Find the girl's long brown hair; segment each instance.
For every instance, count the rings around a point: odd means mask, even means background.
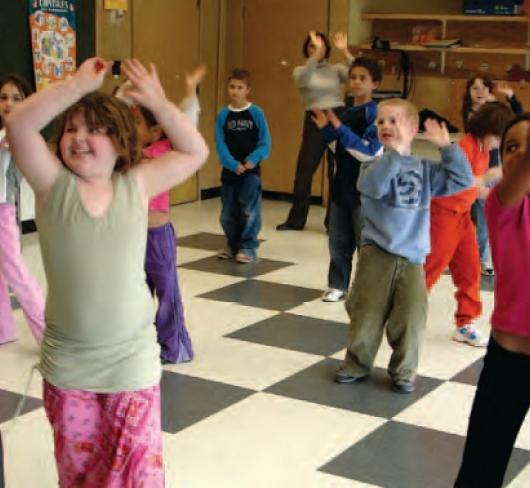
[[[468,80],[466,84],[462,107],[463,126],[465,131],[467,132],[467,125],[470,114],[472,111],[472,100],[470,94],[470,89],[471,87],[477,79],[481,79],[486,87],[493,93],[494,87],[492,80],[486,75],[481,74],[477,74],[472,77]]]
[[[70,107],[57,119],[55,133],[55,140],[57,144],[56,155],[62,160],[59,144],[67,124],[77,112],[82,112],[88,128],[104,128],[118,154],[114,171],[122,173],[126,173],[129,169],[140,161],[142,155],[135,124],[130,110],[125,103],[115,97],[99,92],[94,92],[84,97]]]

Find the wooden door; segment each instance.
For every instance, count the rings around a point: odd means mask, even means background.
[[[313,29],[327,32],[329,16],[329,0],[245,0],[244,9],[243,64],[251,72],[252,88],[250,99],[264,109],[271,130],[272,146],[271,157],[262,165],[262,177],[264,190],[292,193],[297,156],[301,141],[302,127],[304,113],[303,102],[291,76],[294,67],[305,63],[302,53],[302,44],[309,30]],[[322,195],[323,165],[321,165],[313,180],[312,194],[318,196]]]
[[[199,62],[199,2],[195,0],[132,0],[132,55],[144,62],[153,62],[156,66],[167,95],[173,102],[178,103],[185,94],[185,73],[191,71]],[[173,189],[170,194],[171,204],[182,203],[197,200],[198,196],[198,177],[196,175]]]

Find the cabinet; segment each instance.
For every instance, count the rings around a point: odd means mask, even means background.
[[[400,62],[400,53],[371,49],[371,38],[376,37],[390,41],[391,48],[405,51],[410,60],[413,88],[409,98],[419,109],[428,108],[449,119],[453,125],[462,129],[461,108],[467,78],[481,72],[496,80],[506,79],[508,71],[514,64],[526,69],[530,69],[529,22],[525,16],[486,16],[443,14],[385,13],[361,13],[361,20],[369,24],[370,40],[350,47],[353,55],[365,55],[378,60],[383,65],[383,90],[400,90],[402,83],[399,70]],[[436,31],[438,39],[462,39],[461,47],[445,48],[428,48],[412,43],[413,30],[419,26]],[[530,110],[530,83],[512,82],[515,93],[526,108]]]
[[[391,41],[391,49],[398,49],[409,53],[416,74],[427,74],[431,76],[445,76],[455,78],[466,78],[473,73],[482,71],[494,78],[505,78],[507,70],[516,64],[526,69],[530,69],[529,24],[527,17],[519,16],[495,16],[440,14],[420,14],[362,13],[361,20],[371,23],[371,36]],[[460,47],[440,48],[428,48],[412,41],[414,29],[423,29],[436,32],[436,39],[459,39],[463,42]],[[356,47],[361,50],[371,49],[371,41]]]

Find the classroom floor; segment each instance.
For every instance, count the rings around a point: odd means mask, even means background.
[[[344,303],[324,303],[319,299],[326,282],[328,260],[327,239],[322,227],[323,208],[312,207],[307,229],[303,232],[276,232],[273,227],[285,219],[289,205],[281,202],[264,201],[261,259],[256,265],[242,265],[218,260],[214,255],[223,243],[218,220],[220,203],[218,199],[174,207],[172,217],[179,236],[179,273],[188,324],[197,357],[189,364],[165,366],[162,380],[164,445],[168,487],[200,488],[323,487],[447,488],[452,485],[460,459],[471,404],[484,351],[450,341],[454,303],[451,278],[444,275],[431,294],[429,318],[415,394],[401,396],[391,392],[385,368],[390,352],[385,342],[381,348],[371,380],[357,385],[336,385],[331,379],[343,355],[347,330]],[[14,423],[9,421],[39,353],[19,310],[17,312],[19,341],[0,347],[0,422],[6,488],[45,488],[57,486],[50,429],[41,406],[40,379],[36,373],[30,383],[30,397],[23,414]],[[507,478],[507,487],[530,487],[530,418],[519,435]],[[24,256],[41,283],[45,283],[35,234],[24,236]],[[492,305],[492,282],[483,282],[484,315],[479,324],[486,330]]]

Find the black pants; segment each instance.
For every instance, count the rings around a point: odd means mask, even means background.
[[[301,229],[305,227],[310,205],[312,180],[315,172],[318,167],[327,147],[327,145],[322,136],[321,132],[311,119],[313,115],[312,111],[306,111],[305,113],[301,146],[299,151],[295,176],[292,206],[287,219],[287,223],[291,226],[295,228]],[[335,113],[339,116],[345,108],[339,107],[334,109]]]
[[[352,267],[352,260],[354,252],[359,246],[362,220],[361,215],[361,209],[360,205],[353,208],[345,207],[338,204],[331,200],[330,207],[329,234],[329,241],[330,263],[328,275],[328,287],[344,291],[349,289]]]
[[[505,350],[491,338],[476,393],[471,413],[462,464],[454,488],[501,488],[508,463],[520,428],[530,407],[530,356],[515,353]]]

